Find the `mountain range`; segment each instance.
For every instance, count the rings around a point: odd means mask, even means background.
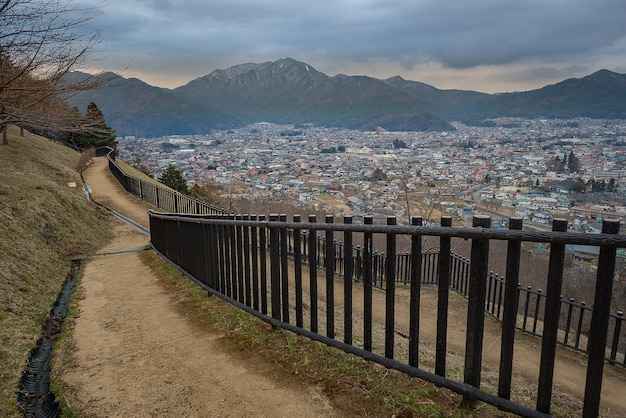
[[[406,80],[398,76],[383,80],[367,76],[327,75],[302,62],[289,58],[260,64],[248,63],[213,72],[174,89],[154,87],[136,78],[126,78],[110,73],[100,74],[106,82],[100,89],[82,92],[69,100],[83,111],[91,100],[97,104],[118,136],[136,135],[144,137],[155,137],[178,134],[206,134],[216,129],[230,129],[257,122],[271,122],[285,124],[312,124],[321,126],[368,130],[383,128],[388,130],[425,131],[455,130],[449,122],[458,121],[470,124],[480,124],[497,117],[552,118],[570,118],[581,117],[615,119],[626,119],[626,76],[603,69],[580,79],[573,78],[532,91],[498,94],[491,94],[462,90],[441,90],[427,84]],[[86,76],[79,73],[72,76]]]

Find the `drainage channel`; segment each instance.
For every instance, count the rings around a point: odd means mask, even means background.
[[[38,340],[35,347],[31,350],[26,367],[22,374],[17,393],[17,402],[26,417],[41,417],[52,418],[60,416],[60,408],[55,396],[50,389],[51,362],[53,355],[53,349],[67,315],[76,280],[81,264],[81,257],[73,258],[70,271],[66,277],[59,294],[50,312],[42,331],[42,335]]]

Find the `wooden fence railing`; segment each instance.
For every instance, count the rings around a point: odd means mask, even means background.
[[[566,243],[600,246],[600,258],[590,327],[584,351],[588,354],[587,379],[585,383],[584,416],[596,416],[599,412],[603,370],[607,353],[607,337],[610,328],[619,340],[621,316],[610,316],[610,305],[617,247],[626,247],[626,237],[618,235],[618,221],[604,220],[602,234],[565,233],[566,220],[555,220],[553,232],[534,232],[517,229],[495,230],[489,228],[490,217],[475,217],[473,228],[420,227],[421,218],[413,218],[414,226],[397,226],[394,218],[388,218],[387,225],[373,225],[369,216],[362,225],[354,225],[348,217],[343,224],[335,224],[330,216],[321,224],[313,216],[304,224],[298,216],[290,222],[283,216],[216,215],[187,215],[150,212],[151,241],[155,249],[208,291],[226,299],[266,321],[454,390],[469,400],[481,400],[508,411],[527,416],[542,416],[550,412],[556,354],[560,324],[562,307],[566,306],[570,326],[575,304],[564,304],[561,295]],[[520,309],[541,318],[541,364],[537,384],[537,401],[535,410],[511,401],[513,353]],[[465,293],[468,300],[463,382],[457,382],[446,377],[448,310],[448,290],[453,287]],[[532,292],[522,293],[517,280],[522,242],[549,243],[551,247],[546,292],[531,303]],[[420,368],[418,347],[421,341],[419,330],[421,285],[428,282],[438,283],[436,352],[434,374]],[[502,318],[498,396],[481,390],[483,339],[485,311]],[[397,356],[396,286],[407,286],[410,290],[410,323],[406,340],[406,358]],[[487,269],[491,240],[508,241],[507,276],[514,280],[497,279]],[[471,245],[471,259],[463,261],[449,251],[450,238],[468,239]],[[384,289],[385,324],[377,324],[373,319],[375,286]],[[427,236],[439,237],[441,250],[435,263],[430,252],[422,253],[422,239]],[[397,237],[406,235],[411,242],[408,268],[397,254]],[[372,245],[374,233],[384,235],[386,243],[385,258],[375,258]],[[343,256],[333,239],[335,233],[343,233],[343,248],[353,248],[352,257]],[[375,327],[383,327],[384,347],[374,345]],[[354,251],[353,240],[355,233],[363,234],[363,245],[360,254]],[[362,286],[363,300],[358,301],[359,313],[353,295],[355,286]],[[624,358],[618,341],[613,359]],[[335,297],[336,285],[342,286],[340,303]],[[341,266],[342,280],[336,283],[337,266]],[[512,219],[511,225],[521,227],[521,220]],[[534,318],[532,333],[539,334]],[[357,317],[362,329],[353,326]],[[409,278],[397,276],[406,270]],[[319,266],[325,270],[321,278]]]
[[[456,391],[468,399],[478,399],[523,416],[543,416],[550,411],[556,344],[563,345],[588,354],[587,377],[585,384],[584,416],[594,416],[598,414],[604,362],[626,366],[626,339],[622,331],[623,311],[609,312],[617,248],[626,247],[626,237],[618,235],[619,223],[606,219],[602,235],[567,234],[565,221],[555,220],[552,232],[521,231],[522,221],[513,218],[507,231],[489,229],[490,218],[476,216],[473,228],[452,228],[450,218],[442,219],[442,227],[422,227],[420,218],[413,218],[413,226],[396,226],[394,218],[388,218],[388,225],[374,225],[371,217],[365,217],[363,225],[354,225],[349,217],[341,224],[333,224],[332,216],[319,224],[313,216],[304,224],[298,216],[288,223],[285,216],[271,215],[268,220],[263,216],[234,215],[222,209],[150,182],[127,175],[115,161],[114,154],[109,152],[109,168],[124,189],[151,204],[172,213],[166,214],[151,212],[151,240],[154,248],[204,288],[269,322]],[[510,400],[513,351],[516,330],[542,337],[541,368],[537,384],[537,403],[535,410]],[[561,296],[566,244],[596,245],[601,248],[594,303],[590,306]],[[464,381],[459,383],[445,377],[449,289],[468,299]],[[438,292],[436,358],[434,374],[419,368],[419,297],[422,284],[437,285]],[[497,396],[480,390],[484,313],[502,321],[501,354]],[[546,292],[519,284],[521,242],[549,243],[551,247]],[[395,338],[394,313],[396,286],[408,286],[411,292],[407,358],[403,360],[394,357]],[[384,350],[377,354],[373,344],[373,291],[377,288],[385,291]],[[490,240],[508,241],[505,277],[487,270]],[[351,320],[354,310],[351,288],[355,285],[363,286],[363,329],[355,331]],[[450,238],[471,239],[471,257],[467,259],[451,251]],[[344,299],[337,313],[334,299],[334,276],[342,274]],[[439,250],[422,251],[422,236],[439,237]],[[397,253],[396,237],[407,235],[411,243],[411,252]],[[385,235],[386,251],[380,253],[373,250],[373,234]],[[336,337],[336,317],[343,315],[340,337]],[[308,291],[303,291],[304,266],[308,266]],[[354,233],[361,233],[362,245],[354,245]],[[335,233],[344,234],[341,243],[334,240]],[[323,284],[324,294],[318,295],[318,284]],[[319,269],[325,270],[324,279],[318,278]],[[319,330],[321,323],[326,325],[325,333]]]

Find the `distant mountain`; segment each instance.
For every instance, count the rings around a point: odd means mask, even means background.
[[[428,104],[427,108],[430,112],[448,120],[464,120],[473,119],[476,114],[476,109],[483,109],[489,106],[494,97],[493,95],[473,91],[457,90],[441,90],[427,84],[419,82],[406,80],[399,76],[397,76],[384,80],[389,85],[399,89]]]
[[[525,117],[542,117],[565,118],[577,117],[626,119],[626,74],[618,74],[604,69],[579,79],[572,78],[553,85],[549,85],[537,90],[519,93],[509,93],[496,96],[490,111],[495,114]]]
[[[450,130],[454,129],[449,123],[428,113],[424,103],[401,90],[392,88],[381,80],[364,76],[350,77],[342,75],[330,77],[316,70],[310,65],[288,58],[261,64],[247,64],[213,72],[174,90],[174,94],[188,101],[217,108],[247,123],[266,121],[281,123],[313,123],[317,125],[343,127],[357,129],[369,129],[380,127],[391,130],[401,129],[412,130]]]
[[[626,74],[620,74],[605,70],[600,70],[588,76],[578,79],[573,78],[535,90],[524,92],[497,94],[488,94],[458,90],[440,90],[428,85],[395,77],[385,80],[386,83],[430,104],[429,111],[448,120],[468,122],[506,116],[530,118],[571,118],[578,117],[626,119]]]
[[[119,136],[134,135],[149,137],[177,134],[203,134],[215,129],[227,129],[261,121],[280,123],[312,123],[316,125],[370,130],[380,128],[391,130],[437,131],[455,129],[447,121],[474,123],[501,116],[566,118],[579,117],[626,119],[626,75],[602,70],[581,79],[571,79],[536,90],[516,93],[490,94],[460,90],[441,90],[423,83],[405,80],[398,76],[384,80],[363,76],[328,76],[309,65],[289,58],[272,62],[240,64],[223,70],[217,70],[173,90],[154,87],[134,78],[128,79],[117,76],[100,89],[82,93],[70,100],[83,111],[89,101],[94,101],[103,112],[110,126],[114,128]],[[102,76],[112,78],[111,73]]]
[[[95,102],[104,115],[109,125],[116,131],[116,135],[121,136],[136,135],[144,137],[155,137],[170,134],[204,134],[214,129],[226,129],[242,125],[241,121],[209,107],[186,101],[175,95],[170,90],[151,86],[136,78],[127,79],[111,73],[106,73],[99,76],[106,81],[105,86],[96,90],[82,92],[69,100],[84,113],[87,105],[91,101]]]

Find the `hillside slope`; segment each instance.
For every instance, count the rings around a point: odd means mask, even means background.
[[[102,246],[108,235],[108,221],[104,211],[87,201],[81,187],[81,178],[76,169],[80,154],[73,150],[29,133],[20,138],[18,128],[9,127],[9,145],[0,145],[0,237],[0,365],[0,416],[19,416],[15,401],[15,393],[20,375],[29,352],[34,346],[46,317],[71,266],[67,256],[89,253]],[[69,182],[76,182],[77,188],[68,187]]]

